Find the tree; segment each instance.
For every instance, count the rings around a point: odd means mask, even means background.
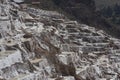
[[[107,8],[103,8],[101,11],[104,17],[105,16],[107,18],[112,17],[113,12],[112,8],[108,7]]]
[[[117,3],[114,8],[115,15],[118,16],[120,15],[120,7]]]

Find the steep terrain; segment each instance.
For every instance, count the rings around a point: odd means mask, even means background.
[[[76,21],[72,21],[68,18],[62,14],[59,13],[55,11],[51,11],[29,7],[22,4],[17,4],[14,2],[12,2],[5,0],[0,3],[0,80],[120,80],[120,40],[112,37],[104,32],[104,31],[88,26],[84,24],[81,24]]]
[[[34,5],[35,6],[38,8],[40,8],[48,10],[54,10],[58,11],[73,20],[77,20],[78,22],[86,24],[91,26],[95,26],[97,29],[101,29],[106,31],[109,34],[115,37],[120,38],[120,32],[119,34],[120,30],[119,25],[116,25],[116,22],[114,25],[114,20],[109,20],[109,18],[106,18],[102,12],[102,11],[104,12],[107,10],[103,11],[104,10],[100,11],[95,11],[99,8],[100,10],[100,7],[98,7],[101,3],[101,5],[103,4],[103,5],[108,5],[107,2],[109,2],[112,6],[112,1],[114,0],[103,0],[105,1],[101,0],[43,0],[45,1],[41,0],[38,0],[37,3],[38,1],[41,3],[37,5],[38,6]],[[117,20],[118,18],[115,18],[115,21],[118,22],[118,20]],[[120,3],[116,0],[114,2],[114,3],[118,3],[116,2]],[[29,0],[29,2],[32,1],[34,2],[34,0]],[[102,3],[104,2],[107,4],[104,4]],[[26,1],[28,0],[24,0]],[[104,7],[106,6],[102,6]],[[109,15],[108,13],[107,15]],[[113,13],[114,15],[114,12]]]
[[[105,11],[108,13],[105,15],[109,15],[110,10],[98,10],[98,9],[102,9],[104,8],[106,9],[108,6],[113,7],[117,4],[119,5],[120,1],[118,0],[53,0],[55,3],[55,1],[59,3],[58,4],[56,3],[59,7],[67,13],[71,15],[74,19],[85,24],[92,26],[96,26],[96,28],[104,30],[109,34],[115,37],[120,38],[120,32],[119,34],[120,30],[119,25],[115,24],[118,23],[120,21],[118,16],[120,15],[118,12],[119,10],[120,12],[120,8],[118,6],[117,11],[118,14],[116,14],[116,13],[113,9],[112,13],[114,14],[111,15],[113,20],[110,20],[111,17],[107,18],[106,18],[104,14],[100,13],[103,11],[104,13]],[[98,7],[101,5],[102,5],[102,7]]]

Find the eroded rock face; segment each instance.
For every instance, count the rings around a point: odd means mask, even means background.
[[[113,38],[109,35],[107,35],[104,31],[96,29],[92,27],[83,24],[79,24],[79,23],[75,21],[71,21],[63,15],[57,12],[53,11],[49,11],[28,7],[23,9],[21,6],[13,2],[5,1],[2,3],[0,3],[0,32],[1,36],[0,41],[0,79],[11,80],[119,80],[120,78],[120,53],[119,55],[120,49],[120,40],[115,38]]]

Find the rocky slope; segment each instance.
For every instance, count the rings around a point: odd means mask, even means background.
[[[109,1],[109,4],[111,4],[113,0],[46,0],[42,1],[44,0],[36,0],[40,2],[40,3],[35,7],[44,9],[49,10],[56,10],[73,20],[77,20],[79,22],[92,26],[96,27],[94,28],[105,30],[108,34],[118,38],[120,38],[120,29],[118,25],[114,24],[115,19],[114,21],[110,21],[107,17],[106,19],[102,13],[101,12],[103,11],[97,11],[96,9],[100,7],[98,7],[101,3],[101,5],[103,4],[104,5],[108,5],[107,2]],[[33,1],[34,3],[34,0],[24,0],[29,2],[26,3]],[[118,0],[114,0],[113,4],[114,3],[117,3],[117,1],[119,2]],[[117,19],[119,18],[114,18]],[[104,7],[106,6],[102,6]],[[103,3],[104,1],[104,4]]]
[[[6,0],[4,0],[4,1],[0,3],[0,79],[3,80],[120,80],[120,40],[112,37],[104,32],[104,31],[96,29],[96,28],[88,26],[84,24],[81,24],[76,21],[72,21],[61,14],[57,12],[53,11],[48,11],[40,9],[36,9],[31,7],[23,7],[23,5],[19,5],[13,2],[10,2]]]

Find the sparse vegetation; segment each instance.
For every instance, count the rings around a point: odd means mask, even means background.
[[[119,35],[120,30],[118,26],[120,23],[119,12],[120,14],[119,10],[120,12],[119,8],[120,9],[118,5],[117,4],[116,6],[112,8],[111,7],[107,7],[105,6],[109,4],[110,6],[118,2],[119,5],[119,3],[120,1],[116,0],[112,1],[114,0],[106,0],[108,1],[102,0],[46,0],[42,1],[44,0],[39,0],[40,2],[40,4],[38,5],[30,5],[38,8],[41,8],[47,10],[51,10],[58,11],[60,13],[64,14],[64,15],[72,20],[77,20],[79,22],[92,26],[96,26],[96,28],[101,29],[105,31],[109,34],[115,37],[116,37],[120,38],[120,33]],[[100,11],[96,11],[96,9],[100,7],[101,5],[102,7],[102,9],[100,8]]]

